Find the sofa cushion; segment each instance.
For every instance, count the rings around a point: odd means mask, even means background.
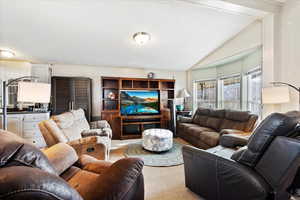
[[[244,122],[248,121],[250,117],[250,115],[248,111],[240,111],[226,110],[225,114],[225,118],[231,120],[235,121]]]
[[[193,119],[193,123],[198,124],[200,126],[205,126],[203,127],[207,126],[207,121],[208,117],[203,115],[196,115]]]
[[[202,141],[212,147],[217,146],[219,142],[219,140],[220,134],[214,131],[203,131],[202,133],[201,131],[200,137],[201,141]]]
[[[199,125],[191,123],[181,123],[178,125],[181,130],[185,132],[186,132],[189,127],[198,127]]]
[[[87,120],[86,119],[85,114],[83,109],[79,109],[77,110],[72,110],[71,113],[73,114],[74,118],[74,125],[78,127],[78,129],[82,132],[83,130],[87,130],[90,129],[90,126]]]
[[[196,112],[197,115],[203,115],[207,116],[210,115],[211,109],[205,108],[198,108]]]
[[[193,123],[199,124],[200,126],[199,116],[205,117],[209,116],[211,110],[206,108],[198,108],[195,113],[192,119]],[[203,117],[202,119],[204,119]]]
[[[53,166],[56,170],[56,172],[60,175],[72,166],[78,160],[78,156],[75,150],[70,146],[64,143],[59,143],[57,144],[44,150],[43,152],[47,157]]]
[[[55,122],[58,126],[59,128],[63,129],[68,128],[72,126],[74,122],[74,117],[72,113],[68,112],[58,115],[55,115],[51,117]]]
[[[225,118],[225,110],[223,109],[219,109],[221,110],[210,110],[210,112],[209,116],[217,118],[221,118],[221,119]]]
[[[220,129],[220,130],[227,129],[234,129],[243,131],[244,130],[246,126],[246,122],[234,121],[235,120],[224,119],[221,124]]]
[[[76,126],[72,126],[68,128],[61,129],[64,134],[68,140],[69,141],[77,140],[78,139],[82,138],[81,133],[83,131]]]
[[[76,121],[74,116],[71,112],[67,112],[62,114],[50,117],[53,119],[57,125],[61,130],[66,138],[70,141],[76,140],[82,138],[81,133],[84,129],[81,125],[81,124]]]
[[[41,122],[44,126],[50,133],[45,136],[43,133],[44,137],[48,139],[50,136],[48,135],[51,135],[55,141],[52,141],[51,143],[52,145],[60,142],[64,143],[68,142],[68,140],[62,131],[55,122],[51,119]]]
[[[216,131],[218,131],[222,122],[222,119],[214,117],[210,117],[207,119],[206,126],[215,130]]]
[[[266,119],[262,121],[253,134],[248,143],[247,148],[236,152],[232,157],[232,159],[242,164],[246,165],[250,167],[255,167],[255,166],[267,148],[276,136],[288,136],[294,130],[298,123],[298,118],[278,113],[274,113],[269,115]]]
[[[194,127],[190,127],[188,128],[186,133],[195,137],[200,138],[201,133],[205,131],[209,132],[214,131],[214,130],[210,128],[197,126],[192,126]]]

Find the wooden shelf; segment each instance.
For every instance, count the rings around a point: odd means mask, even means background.
[[[151,128],[165,127],[170,116],[168,112],[164,112],[168,109],[168,100],[174,99],[175,95],[175,80],[171,79],[154,79],[140,78],[118,77],[101,77],[102,87],[102,94],[101,98],[102,108],[101,118],[109,121],[113,130],[113,139],[126,139],[141,138],[143,130]],[[160,95],[160,108],[161,114],[153,115],[140,115],[122,116],[120,112],[120,94],[121,90],[150,90],[159,91]],[[111,99],[112,92],[115,98],[116,99]]]
[[[123,80],[121,81],[122,85],[122,88],[133,88],[133,80]]]
[[[139,135],[133,134],[129,134],[131,135],[122,135],[121,139],[125,140],[128,139],[138,139],[142,137]]]
[[[119,115],[119,110],[102,110],[103,113],[118,113]]]
[[[119,81],[118,79],[106,78],[104,79],[102,79],[102,88],[109,88],[118,89],[119,87]]]
[[[160,118],[163,116],[161,115],[139,115],[141,116],[137,115],[134,115],[130,116],[121,116],[122,119],[147,119]]]
[[[158,121],[151,121],[147,122],[124,122],[121,124],[125,125],[138,124],[159,124],[162,122]]]
[[[119,101],[119,99],[111,99],[105,98],[107,99],[102,99],[102,101]]]

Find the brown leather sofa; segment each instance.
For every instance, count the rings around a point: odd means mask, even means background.
[[[193,117],[189,118],[185,117],[181,117],[177,123],[177,134],[182,138],[191,144],[199,148],[203,149],[207,149],[218,145],[220,136],[224,134],[237,134],[241,136],[246,137],[250,136],[255,126],[258,116],[250,113],[242,111],[224,110],[217,110],[201,108],[198,108]]]
[[[143,162],[139,159],[131,158],[122,159],[112,164],[112,163],[101,161],[87,155],[78,156],[73,148],[66,144],[60,143],[51,147],[43,152],[12,133],[0,131],[0,200],[31,200],[35,199],[52,200],[122,200],[144,200],[144,186],[142,170],[143,166]]]
[[[232,142],[227,143],[230,137],[234,139],[233,135],[230,136],[226,135],[221,136],[221,141],[222,145],[207,150],[203,150],[190,146],[183,147],[183,153],[185,173],[185,183],[188,188],[205,199],[214,200],[227,200],[231,199],[238,200],[289,200],[291,196],[291,192],[300,186],[296,175],[300,165],[300,139],[295,139],[299,134],[299,121],[300,111],[295,117],[294,112],[285,114],[275,113],[271,115],[261,122],[254,132],[246,146],[237,150],[232,146]],[[223,137],[227,137],[223,143]]]
[[[110,148],[111,144],[112,132],[111,128],[107,121],[104,120],[88,123],[85,117],[84,111],[82,109],[78,109],[58,115],[52,116],[51,119],[43,121],[38,125],[46,142],[49,147],[58,143],[66,143],[72,146],[76,151],[79,156],[85,154],[92,156],[98,159],[107,160],[109,156]]]

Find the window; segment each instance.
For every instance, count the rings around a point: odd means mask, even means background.
[[[195,102],[197,107],[214,108],[216,108],[217,89],[217,81],[215,80],[210,80],[206,81],[199,81],[195,82]]]
[[[245,110],[249,111],[254,114],[261,115],[261,101],[262,79],[262,72],[261,68],[256,68],[256,69],[244,74],[238,74],[215,79],[211,80],[203,81],[196,81],[194,84],[194,108],[200,107],[211,108],[227,109],[238,110]]]
[[[247,110],[248,110],[255,114],[260,115],[261,111],[261,99],[262,81],[262,73],[261,69],[258,69],[251,72],[247,73],[247,92],[248,90],[247,98]]]
[[[236,76],[225,77],[225,78],[220,79],[220,96],[219,107],[222,108],[229,109],[240,110],[241,108],[241,79],[240,75],[236,75]]]

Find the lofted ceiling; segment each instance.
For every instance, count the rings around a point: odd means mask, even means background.
[[[232,12],[226,12],[187,1],[171,0],[28,0],[24,1],[16,0],[0,0],[0,49],[11,49],[15,51],[18,59],[23,59],[41,63],[55,63],[105,66],[130,67],[173,70],[185,70],[189,68],[254,21],[256,17],[248,15],[237,14]],[[136,45],[132,38],[133,33],[143,31],[151,34],[151,41],[143,46]]]

